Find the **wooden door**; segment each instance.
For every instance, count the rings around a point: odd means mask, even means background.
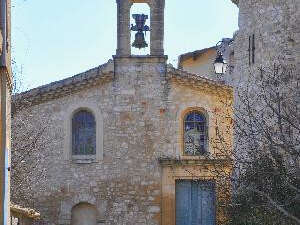
[[[215,187],[213,182],[209,181],[203,181],[181,180],[177,180],[176,183],[176,225],[216,225],[215,206]]]

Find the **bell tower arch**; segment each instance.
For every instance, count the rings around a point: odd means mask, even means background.
[[[151,17],[150,26],[150,56],[164,56],[164,50],[163,46],[164,42],[164,18],[165,0],[117,0],[117,11],[118,9],[117,16],[117,46],[116,57],[126,57],[131,56],[131,37],[130,16],[130,10],[132,5],[136,3],[147,3],[150,8],[150,19]]]

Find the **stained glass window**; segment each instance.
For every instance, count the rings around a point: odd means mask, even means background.
[[[96,124],[95,119],[92,113],[91,113],[86,110],[82,110],[76,113],[75,113],[72,119],[72,154],[75,155],[92,155],[96,154]]]
[[[206,120],[205,116],[201,113],[196,111],[192,111],[187,114],[184,119],[184,154],[189,155],[200,155],[205,154],[207,150],[206,151],[207,133]]]

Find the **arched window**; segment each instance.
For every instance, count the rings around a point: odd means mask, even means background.
[[[205,115],[203,113],[196,111],[192,111],[187,114],[184,118],[184,154],[187,155],[201,155],[206,153],[207,151],[207,123]]]
[[[77,112],[73,115],[72,122],[72,154],[75,155],[95,155],[96,153],[96,124],[94,116],[92,113],[86,110],[81,110]]]

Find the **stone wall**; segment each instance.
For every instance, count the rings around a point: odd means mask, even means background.
[[[247,113],[243,111],[246,103],[242,103],[240,96],[244,96],[244,93],[249,87],[253,89],[247,96],[253,95],[254,100],[258,92],[256,83],[259,76],[261,67],[265,71],[270,72],[274,69],[274,65],[294,66],[298,75],[300,71],[300,6],[300,1],[290,0],[285,1],[277,0],[245,0],[243,1],[232,1],[239,6],[239,29],[235,34],[232,48],[234,53],[233,58],[233,72],[227,75],[226,83],[234,87],[235,108],[237,112],[245,117]],[[241,153],[241,149],[246,149],[249,147],[241,146],[239,140],[234,148]],[[262,107],[262,102],[256,102],[257,107]],[[238,136],[233,139],[238,140]]]
[[[42,220],[45,224],[54,225],[60,224],[65,225],[70,224],[72,208],[80,203],[87,203],[96,207],[98,224],[114,225],[119,224],[154,225],[161,224],[161,218],[174,217],[175,212],[162,214],[162,167],[159,162],[159,158],[164,157],[176,159],[192,160],[196,157],[184,157],[182,153],[182,119],[185,112],[190,109],[198,109],[205,110],[209,116],[209,125],[211,164],[219,152],[214,147],[215,129],[218,124],[224,132],[227,146],[231,151],[231,133],[232,129],[231,116],[232,91],[229,87],[171,68],[167,68],[165,63],[166,57],[116,57],[114,61],[115,67],[111,74],[111,80],[105,80],[76,91],[76,87],[69,95],[63,95],[38,103],[36,98],[34,105],[27,109],[33,114],[32,124],[39,123],[38,118],[48,118],[49,132],[45,138],[50,141],[44,148],[39,150],[40,164],[34,173],[36,177],[33,183],[35,207],[41,214]],[[103,159],[92,163],[77,163],[70,158],[65,158],[64,153],[72,149],[65,149],[65,140],[70,129],[64,125],[70,107],[80,108],[89,104],[96,106],[101,114],[103,121]],[[201,178],[201,170],[195,176]],[[37,175],[43,170],[43,176]],[[202,158],[196,156],[197,161]],[[173,194],[169,197],[175,198]]]
[[[263,66],[267,67],[271,66],[275,63],[280,64],[292,64],[296,65],[299,72],[300,62],[300,6],[300,2],[296,0],[288,0],[284,1],[278,0],[247,0],[238,2],[239,12],[239,30],[234,41],[234,49],[235,67],[234,74],[230,83],[237,87],[242,85],[240,83],[249,77],[249,73],[258,72],[258,67]],[[253,53],[252,49],[253,41],[253,34],[254,36],[254,43],[255,48],[254,53],[254,63],[253,60]],[[250,39],[250,54],[249,51],[249,37]]]

